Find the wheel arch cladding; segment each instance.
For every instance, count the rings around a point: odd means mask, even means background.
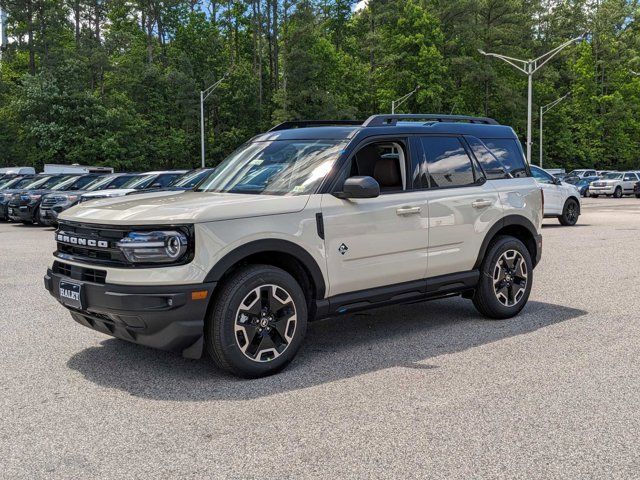
[[[490,229],[484,239],[479,252],[474,268],[476,269],[480,268],[481,264],[492,241],[499,235],[508,235],[516,238],[523,242],[529,252],[533,266],[536,267],[537,251],[538,247],[536,241],[537,232],[534,226],[529,219],[520,215],[508,215],[495,223]]]
[[[325,281],[321,270],[314,258],[302,247],[290,241],[278,239],[264,239],[251,242],[238,247],[225,255],[214,265],[205,278],[205,282],[221,282],[240,266],[250,264],[265,264],[281,268],[293,276],[301,284],[310,305],[312,300],[323,299],[326,291]]]

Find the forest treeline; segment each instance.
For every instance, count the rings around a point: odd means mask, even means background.
[[[526,133],[526,77],[501,61],[483,56],[477,49],[531,59],[572,38],[589,31],[587,40],[567,48],[536,75],[534,86],[534,160],[537,164],[537,108],[570,92],[570,97],[545,115],[545,166],[616,168],[640,168],[640,57],[639,0],[372,0],[361,2],[339,0],[0,0],[8,16],[9,47],[3,52],[0,67],[0,165],[58,163],[104,164],[131,171],[199,165],[199,91],[225,77],[206,102],[207,162],[213,165],[251,136],[287,119],[363,119],[374,113],[389,113],[393,100],[421,86],[398,112],[487,115],[512,126],[523,140]]]

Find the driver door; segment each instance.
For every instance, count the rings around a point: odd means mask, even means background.
[[[350,161],[348,173],[345,177],[359,175],[371,175],[381,183],[381,193],[377,198],[340,199],[331,194],[322,194],[321,205],[324,224],[327,267],[330,279],[329,290],[330,296],[424,279],[426,275],[428,238],[428,205],[423,191],[414,191],[408,186],[409,152],[405,142],[398,140],[375,143],[386,146],[395,145],[396,153],[384,153],[384,148],[374,156],[370,150],[365,156],[366,146],[358,151]],[[396,188],[385,183],[388,178],[377,178],[373,171],[377,161],[388,163],[392,157],[398,163],[400,181]],[[360,153],[363,158],[358,167],[356,158]]]

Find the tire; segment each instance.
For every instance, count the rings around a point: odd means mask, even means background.
[[[483,315],[491,319],[503,319],[510,318],[518,314],[526,304],[530,294],[533,278],[533,267],[531,257],[525,245],[519,240],[510,236],[498,236],[492,243],[487,251],[480,270],[480,279],[472,300],[475,307]],[[505,275],[504,268],[509,268],[510,273]],[[505,285],[505,281],[507,285],[499,287],[500,283]],[[524,283],[523,288],[519,287]]]
[[[248,378],[257,378],[277,373],[290,363],[299,349],[305,336],[307,325],[307,307],[305,294],[300,286],[292,276],[283,270],[269,265],[251,265],[241,268],[226,280],[213,300],[215,302],[205,326],[205,347],[210,357],[219,368],[238,376]],[[277,313],[281,314],[281,320],[277,320]]]
[[[561,225],[566,226],[574,226],[577,222],[580,214],[579,205],[577,201],[572,198],[568,198],[563,208],[563,212],[558,218]]]
[[[635,194],[635,197],[640,199],[640,194]]]
[[[599,196],[600,195],[590,194],[590,197],[593,198],[598,198]]]
[[[615,188],[613,196],[615,198],[621,198],[622,196],[622,188],[619,186]]]

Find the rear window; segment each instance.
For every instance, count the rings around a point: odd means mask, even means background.
[[[525,159],[520,145],[518,141],[514,139],[504,138],[499,139],[485,138],[481,138],[482,142],[486,145],[497,158],[504,167],[508,173],[515,177],[523,177],[528,176]]]

